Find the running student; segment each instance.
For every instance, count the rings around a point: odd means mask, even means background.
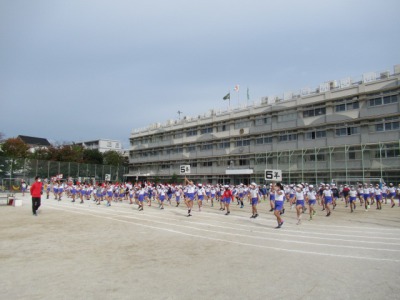
[[[228,185],[226,185],[224,186],[225,190],[223,193],[222,198],[225,204],[225,207],[227,211],[225,214],[225,215],[229,215],[230,213],[230,208],[229,208],[231,200],[233,201],[234,198],[233,197],[232,191],[230,190]]]
[[[313,185],[309,185],[309,191],[307,192],[306,199],[308,203],[309,207],[309,212],[310,216],[309,220],[312,220],[313,216],[317,213],[316,212],[314,208],[314,207],[316,203],[316,193]]]
[[[354,186],[352,186],[350,187],[349,196],[349,203],[351,210],[351,214],[356,208],[357,192],[357,191]]]
[[[270,212],[274,211],[275,203],[275,192],[272,188],[272,184],[270,184],[269,189],[269,194],[270,210],[269,209]]]
[[[303,209],[305,204],[304,199],[303,186],[300,184],[299,183],[296,187],[295,194],[296,204],[297,220],[297,225],[300,225],[301,223],[301,217],[303,213]]]
[[[323,191],[323,200],[325,204],[325,208],[327,211],[326,217],[327,216],[328,218],[331,214],[330,206],[328,205],[332,204],[332,191],[330,189],[329,185],[326,185],[324,190]]]
[[[257,188],[257,187],[256,183],[252,182],[250,186],[250,196],[252,208],[252,214],[251,218],[256,218],[258,217],[257,206],[260,200],[259,191]]]
[[[285,210],[283,209],[284,204],[285,194],[281,183],[277,183],[272,185],[271,193],[275,193],[275,202],[274,215],[275,215],[277,219],[278,225],[276,228],[281,228],[284,222],[282,218],[281,217],[281,211]]]
[[[382,190],[380,189],[378,184],[377,183],[374,189],[374,195],[373,195],[376,201],[376,207],[377,205],[376,209],[381,210],[382,208],[381,204],[382,198]]]
[[[197,198],[198,206],[199,211],[201,211],[202,205],[204,198],[205,193],[205,189],[204,189],[202,184],[200,184],[202,183],[198,184],[197,194]]]
[[[195,187],[193,182],[189,180],[185,177],[185,183],[187,188],[187,192],[186,203],[188,209],[188,213],[187,217],[193,216],[191,214],[191,212],[193,207],[193,203],[195,195]]]

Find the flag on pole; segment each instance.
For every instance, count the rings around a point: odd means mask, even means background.
[[[234,90],[237,92],[239,92],[239,85],[235,85]]]
[[[223,97],[223,100],[230,100],[230,93],[229,93]]]
[[[247,86],[247,100],[251,99],[250,98],[249,93],[249,88]]]

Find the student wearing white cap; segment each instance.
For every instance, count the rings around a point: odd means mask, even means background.
[[[205,188],[204,190],[202,183],[198,184],[197,195],[197,199],[199,210],[200,211],[201,211],[202,203],[204,199],[205,192]]]
[[[192,216],[191,213],[191,211],[193,207],[193,202],[195,195],[195,186],[193,182],[189,180],[185,177],[185,181],[187,189],[187,196],[186,203],[188,210],[188,217]]]
[[[273,183],[272,188],[272,192],[276,193],[275,194],[275,202],[274,215],[276,216],[278,224],[277,229],[282,227],[282,226],[284,222],[282,218],[281,217],[281,211],[283,211],[284,202],[285,194],[284,189],[281,183]]]
[[[297,225],[300,225],[301,223],[301,217],[303,213],[303,209],[305,204],[304,198],[303,187],[300,183],[296,186],[295,193],[295,199],[297,218]]]
[[[314,189],[314,186],[310,184],[308,188],[309,189],[306,195],[306,199],[308,203],[309,207],[310,220],[312,220],[312,218],[316,213],[314,207],[316,203],[316,193]]]
[[[250,186],[250,194],[252,209],[252,214],[251,218],[258,218],[257,205],[259,203],[260,199],[259,195],[259,191],[257,187],[256,183],[252,182]]]

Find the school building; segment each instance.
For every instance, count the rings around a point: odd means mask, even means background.
[[[282,170],[284,183],[293,183],[304,182],[313,183],[337,181],[338,183],[375,182],[382,178],[385,182],[400,183],[400,116],[399,112],[400,86],[400,65],[395,65],[392,71],[364,73],[360,78],[356,79],[350,77],[321,83],[316,89],[305,88],[297,93],[287,92],[281,97],[265,97],[253,104],[223,111],[211,111],[201,116],[170,120],[164,124],[156,123],[142,129],[134,129],[130,135],[129,174],[125,175],[128,180],[142,179],[166,181],[176,174],[180,178],[180,166],[190,166],[186,176],[196,182],[211,183],[265,183],[265,170]]]

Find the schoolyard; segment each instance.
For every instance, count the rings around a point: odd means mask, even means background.
[[[260,216],[256,219],[250,219],[251,209],[247,202],[242,210],[234,204],[230,216],[225,216],[218,208],[218,203],[212,208],[206,202],[201,213],[194,209],[191,217],[186,217],[187,211],[183,205],[178,207],[166,205],[161,211],[156,203],[139,212],[136,205],[130,205],[125,201],[108,207],[86,200],[84,204],[72,203],[66,197],[61,201],[42,198],[42,204],[37,217],[32,215],[30,195],[17,194],[17,198],[23,200],[22,207],[0,206],[0,275],[1,299],[342,299],[398,299],[400,294],[400,207],[391,208],[387,203],[380,212],[373,207],[367,212],[359,206],[352,215],[341,201],[329,218],[317,207],[318,212],[312,221],[308,221],[308,215],[304,213],[302,225],[296,225],[295,210],[286,205],[285,222],[281,229],[275,229],[276,221],[266,202],[259,203]]]

